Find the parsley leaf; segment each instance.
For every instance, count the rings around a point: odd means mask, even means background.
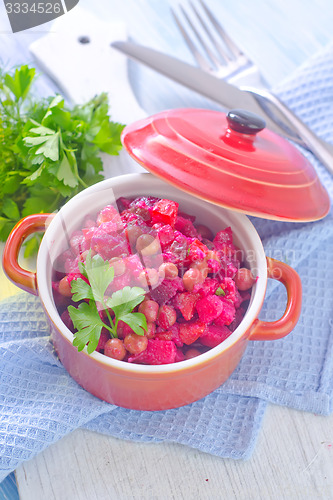
[[[129,325],[136,334],[143,335],[147,329],[147,322],[144,314],[132,311],[144,300],[145,292],[143,288],[125,286],[123,289],[113,292],[111,296],[106,296],[106,292],[114,277],[114,270],[108,261],[104,261],[101,256],[97,254],[92,257],[90,249],[86,257],[85,263],[79,262],[79,271],[89,282],[79,277],[71,282],[72,299],[75,303],[82,301],[77,308],[69,305],[68,310],[75,329],[73,344],[81,350],[87,345],[88,354],[93,352],[97,347],[102,328],[108,329],[112,337],[117,337],[117,328],[120,320]],[[99,307],[104,307],[107,320],[102,319],[98,311]],[[110,309],[113,313],[115,319],[111,318]]]
[[[57,175],[58,180],[63,181],[64,184],[69,186],[73,188],[77,186],[78,185],[78,181],[74,174],[72,170],[71,165],[68,159],[67,154],[64,154],[63,158],[59,166],[59,168],[56,175]]]
[[[39,146],[34,153],[36,156],[40,155],[44,155],[45,158],[49,158],[53,161],[59,161],[59,132],[51,131],[50,133],[40,132],[39,131],[40,135],[35,137],[28,136],[23,139],[25,143],[29,146]],[[33,132],[37,134],[37,130],[45,128],[43,127],[39,127],[35,129],[30,129],[30,133]]]
[[[91,251],[90,249],[86,257],[85,265],[84,265],[86,274],[90,284],[94,300],[97,302],[104,303],[104,296],[107,289],[110,284],[113,280],[114,276],[114,269],[108,261],[104,261],[101,256],[97,254],[91,257]]]
[[[145,315],[141,313],[137,312],[124,314],[122,316],[117,319],[119,320],[121,319],[124,323],[128,324],[137,335],[143,336],[145,332],[146,330],[147,332],[147,323]]]
[[[16,202],[9,198],[5,198],[2,209],[5,216],[6,216],[10,219],[15,220],[19,217],[19,210]]]
[[[218,289],[216,290],[215,295],[220,296],[224,296],[226,295],[225,292],[222,287],[218,287],[220,288],[216,288]]]
[[[19,69],[15,69],[14,77],[7,73],[4,77],[4,83],[10,90],[14,95],[17,101],[20,99],[25,99],[30,89],[30,87],[35,76],[35,68],[29,68],[26,64]]]
[[[99,315],[96,305],[94,301],[89,301],[89,303],[83,302],[76,308],[72,306],[67,307],[75,328],[78,330],[74,335],[73,345],[77,347],[79,351],[82,351],[86,344],[89,342],[87,349],[89,354],[95,350],[98,344],[102,328],[105,326]]]
[[[138,287],[132,287],[126,286],[121,290],[119,290],[113,293],[111,297],[107,300],[106,305],[114,311],[115,315],[119,317],[126,314],[127,312],[132,310],[139,304],[143,301],[145,292],[142,288]]]
[[[89,299],[90,299],[94,300],[94,296],[90,284],[85,281],[81,278],[78,278],[71,283],[72,299],[74,302],[78,302],[82,300]]]
[[[147,330],[147,324],[146,317],[141,313],[132,313],[131,311],[144,300],[145,291],[139,287],[133,287],[125,286],[124,288],[113,293],[111,297],[106,301],[106,305],[113,310],[116,320],[116,327],[120,320],[129,325],[136,334],[140,335],[144,335],[144,330]]]

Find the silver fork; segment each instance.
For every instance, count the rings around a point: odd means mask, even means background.
[[[182,5],[178,6],[185,21],[184,23],[174,9],[171,8],[171,12],[182,35],[200,68],[208,72],[237,86],[252,86],[256,88],[268,88],[268,84],[263,77],[258,68],[242,51],[230,37],[211,11],[202,0],[197,0],[200,5],[200,10],[191,2],[189,2],[190,14]],[[201,45],[201,50],[198,50],[197,44]],[[198,43],[193,42],[194,37]],[[188,34],[192,31],[192,37]]]

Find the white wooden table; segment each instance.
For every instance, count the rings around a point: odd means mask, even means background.
[[[333,417],[322,417],[271,405],[267,411],[254,454],[249,461],[224,460],[177,444],[144,444],[124,441],[82,430],[77,430],[18,468],[16,474],[21,500],[71,500],[207,498],[264,499],[333,499]],[[310,56],[333,39],[332,25],[333,7],[331,0],[261,0],[225,2],[207,0],[232,36],[257,63],[271,84],[282,80]],[[178,57],[191,61],[191,57],[176,30],[169,12],[169,2],[162,0],[124,0],[120,2],[113,0],[80,0],[80,4],[106,20],[124,20],[132,37],[143,44],[150,45],[170,53],[177,51]],[[147,69],[130,64],[130,75],[138,100],[148,114],[165,108],[196,103],[197,96]],[[4,16],[0,38],[0,57],[8,62],[8,66],[32,61],[26,46],[48,29],[44,27],[21,34],[11,35]],[[43,77],[40,82],[41,92],[49,92],[53,84]],[[1,287],[1,297],[13,292],[14,288],[7,283]]]
[[[255,451],[250,461],[223,460],[184,446],[170,443],[150,444],[127,442],[86,431],[77,430],[49,448],[34,459],[18,468],[16,474],[21,500],[74,500],[181,499],[190,500],[195,499],[280,500],[333,499],[333,417],[322,417],[271,405],[267,412]]]

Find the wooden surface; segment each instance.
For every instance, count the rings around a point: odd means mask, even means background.
[[[271,405],[267,411],[253,456],[247,461],[224,460],[177,444],[147,444],[128,442],[81,430],[77,430],[18,468],[16,474],[21,500],[168,499],[277,499],[333,499],[333,417],[321,417]],[[235,40],[258,64],[269,83],[273,85],[289,75],[298,66],[333,39],[332,25],[333,11],[332,0],[237,0],[230,2],[207,0]],[[192,58],[180,37],[170,15],[169,5],[177,3],[163,0],[97,0],[80,0],[80,5],[107,21],[121,20],[126,22],[130,36],[135,40],[192,62]],[[146,68],[129,63],[129,75],[136,97],[148,114],[170,107],[203,105],[203,101],[195,94]],[[43,26],[30,31],[12,35],[1,4],[0,57],[7,67],[33,61],[27,46],[48,31],[49,26]],[[48,94],[55,85],[43,76],[37,85],[41,94]],[[16,288],[0,278],[2,283],[0,297],[17,292]]]
[[[18,468],[16,473],[21,500],[74,500],[181,499],[188,500],[195,499],[280,500],[333,499],[333,417],[322,417],[271,405],[265,416],[264,424],[253,457],[247,461],[224,460],[187,447],[171,443],[149,444],[127,442],[87,431],[77,430],[49,448],[31,461]]]

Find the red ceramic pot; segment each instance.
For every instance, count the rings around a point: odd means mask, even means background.
[[[56,215],[44,214],[28,216],[17,224],[7,241],[3,256],[3,267],[8,277],[22,289],[39,296],[51,328],[51,338],[58,356],[68,372],[82,387],[99,398],[116,405],[137,410],[163,410],[188,404],[201,398],[213,391],[226,381],[239,362],[249,341],[271,341],[283,337],[292,331],[299,317],[301,309],[301,283],[298,274],[286,264],[266,257],[259,237],[254,227],[245,215],[216,206],[184,193],[149,174],[130,174],[106,180],[85,190],[67,203]],[[180,203],[182,210],[196,216],[199,223],[208,225],[214,233],[230,225],[233,231],[235,244],[243,250],[247,264],[258,278],[253,288],[249,306],[240,325],[226,340],[216,347],[195,358],[168,365],[152,366],[133,364],[115,360],[96,352],[89,355],[85,350],[80,352],[72,345],[73,335],[61,320],[55,305],[52,292],[52,273],[55,260],[67,247],[67,238],[80,224],[86,214],[95,212],[119,197],[132,197],[141,195],[152,195],[172,199]],[[267,278],[277,279],[283,283],[287,291],[287,303],[285,312],[279,320],[265,323],[258,318],[265,296]],[[38,252],[36,273],[22,269],[18,263],[18,256],[22,243],[30,233],[46,230]]]

